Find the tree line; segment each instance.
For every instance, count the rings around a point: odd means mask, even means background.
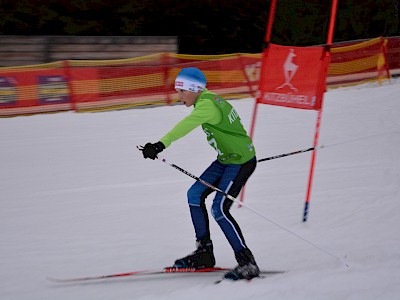
[[[268,15],[270,0],[201,0],[193,1],[171,0],[8,0],[0,0],[0,35],[29,35],[77,35],[122,36],[131,35],[135,36],[146,35],[156,36],[163,35],[179,37],[179,52],[187,54],[219,54],[240,52],[245,53],[261,53]],[[400,0],[339,0],[334,38],[334,42],[371,38],[379,36],[393,36],[400,35],[399,13],[400,7]],[[303,46],[321,44],[326,42],[330,13],[331,0],[278,0],[272,37],[272,42],[283,45]]]

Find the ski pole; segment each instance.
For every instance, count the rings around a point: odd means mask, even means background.
[[[195,175],[172,163],[170,163],[164,158],[157,157],[158,159],[188,176],[192,178],[217,192],[220,192],[230,200],[234,202],[239,203],[246,208],[259,216],[264,219],[291,234],[296,237],[300,239],[317,249],[332,257],[339,261],[346,266],[348,267],[350,266],[337,256],[331,253],[325,249],[319,246],[308,240],[296,233],[279,224],[258,211],[242,203],[234,197]]]
[[[196,176],[176,165],[172,163],[170,163],[164,158],[159,158],[161,161],[178,170],[188,176],[192,178],[213,190],[222,194],[229,199],[234,202],[235,202],[239,201],[234,197],[230,195],[222,190],[216,187],[204,180]]]
[[[261,162],[275,159],[284,157],[289,156],[306,152],[316,150],[314,149],[319,149],[325,147],[322,145],[318,147],[312,147],[305,149],[295,151],[287,153],[277,155],[261,159],[258,160],[258,162]]]
[[[172,163],[170,163],[165,159],[157,156],[158,159],[183,173],[188,176],[192,178],[206,186],[214,190],[221,193],[229,199],[233,201],[237,201],[236,198],[235,198],[218,188],[209,183],[202,179],[196,176],[180,167]],[[143,151],[143,146],[137,146],[137,148],[139,151]]]

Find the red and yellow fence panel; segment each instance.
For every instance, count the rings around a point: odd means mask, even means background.
[[[387,39],[380,37],[374,39],[359,43],[343,46],[335,47],[330,50],[332,54],[328,74],[328,83],[330,87],[339,86],[358,84],[365,82],[374,81],[378,80],[380,82],[385,79],[390,79],[389,67],[387,57]]]
[[[37,65],[26,67],[0,68],[0,116],[8,116],[30,114],[45,112],[52,112],[69,110],[72,108],[71,103],[71,97],[68,85],[68,81],[65,69],[62,62],[56,62],[56,63]]]
[[[94,111],[147,105],[170,104],[177,101],[177,95],[174,89],[174,81],[178,73],[183,67],[190,66],[198,67],[204,72],[207,79],[207,87],[229,98],[240,98],[253,96],[257,88],[258,78],[248,71],[248,65],[257,65],[261,55],[245,54],[213,55],[205,55],[201,56],[162,53],[155,55],[132,59],[100,61],[68,61],[70,85],[74,108],[78,111]]]

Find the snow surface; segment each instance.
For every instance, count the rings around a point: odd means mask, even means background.
[[[261,269],[289,271],[283,274],[252,281],[212,283],[221,276],[213,274],[130,277],[77,284],[60,284],[49,282],[46,276],[67,277],[98,275],[146,269],[158,269],[172,264],[173,260],[194,251],[194,234],[187,206],[186,191],[194,180],[161,162],[143,159],[136,146],[150,141],[155,142],[192,110],[183,106],[163,107],[96,113],[62,113],[0,119],[0,189],[0,299],[59,300],[88,299],[254,299],[400,299],[400,80],[393,79],[391,83],[380,86],[374,84],[331,90],[325,94],[319,144],[327,147],[318,150],[308,222],[302,223],[302,216],[311,156],[310,152],[260,163],[246,187],[245,204],[287,229],[283,230],[245,207],[232,206],[232,210]],[[312,147],[317,112],[259,105],[254,142],[259,158]],[[199,176],[215,157],[213,149],[209,147],[201,130],[197,129],[162,153],[165,159]],[[211,229],[218,266],[234,267],[236,263],[232,251],[215,221],[211,218]],[[250,127],[254,99],[232,100],[246,127]],[[339,258],[334,258],[301,239],[309,241]]]

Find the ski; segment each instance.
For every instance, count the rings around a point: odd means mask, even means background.
[[[49,281],[61,283],[68,283],[89,281],[93,281],[98,280],[116,278],[136,276],[155,275],[185,273],[203,273],[222,272],[226,272],[231,269],[225,268],[218,268],[220,267],[198,269],[192,268],[184,268],[168,267],[161,270],[144,270],[128,272],[94,276],[81,277],[69,278],[62,278],[46,277]]]
[[[139,276],[154,275],[177,274],[190,274],[209,273],[222,273],[227,272],[233,268],[222,268],[218,267],[198,269],[192,268],[184,268],[169,267],[159,270],[142,270],[129,272],[119,273],[104,275],[91,276],[70,278],[63,278],[47,277],[48,280],[53,282],[60,283],[75,283],[91,281],[102,280],[107,279],[128,277]],[[260,273],[262,278],[266,275],[268,275],[284,273],[284,271],[261,271]],[[223,279],[215,282],[216,283],[220,283]]]

